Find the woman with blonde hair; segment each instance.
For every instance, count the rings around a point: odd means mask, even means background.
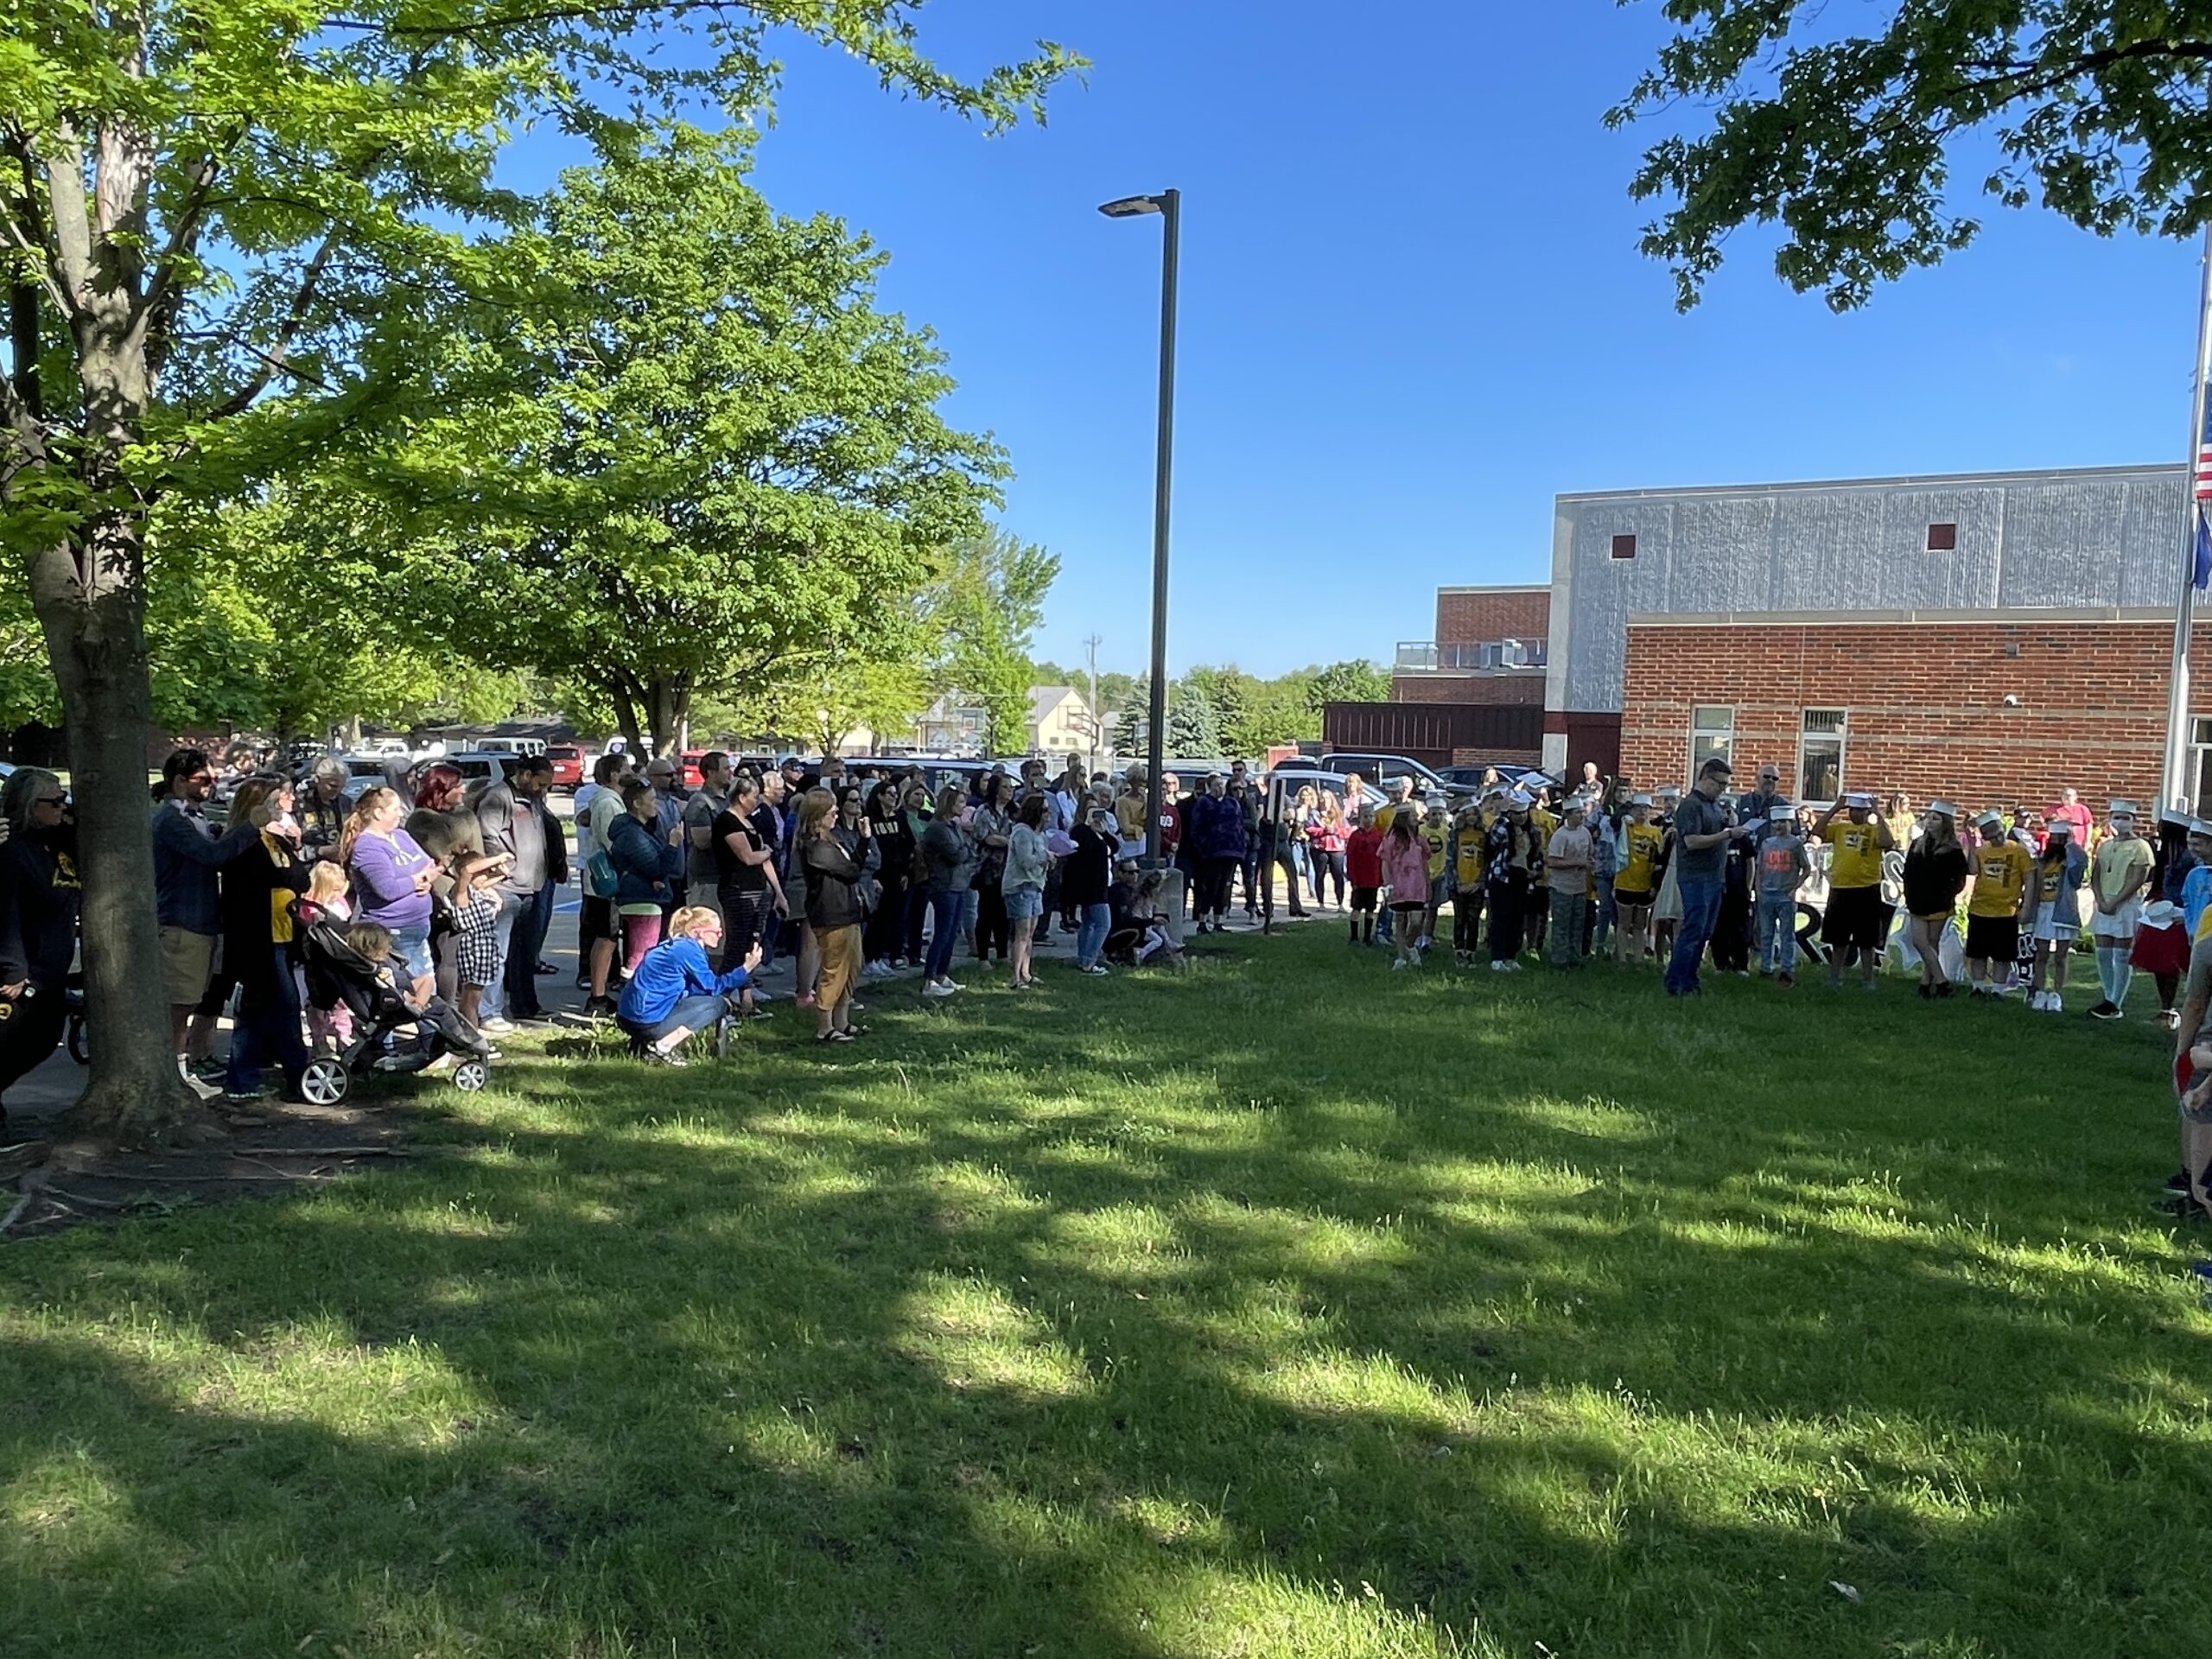
[[[226,1096],[234,1103],[259,1101],[264,1058],[272,1058],[282,1071],[288,1092],[295,1097],[308,1062],[294,950],[296,925],[291,904],[307,889],[309,865],[301,855],[292,784],[283,777],[264,774],[245,780],[232,797],[232,819],[257,827],[257,839],[220,868],[224,970],[238,988],[236,1018],[226,1072]]]
[[[339,857],[353,880],[357,900],[353,919],[385,927],[392,936],[394,955],[410,982],[411,1000],[416,1007],[426,1006],[435,987],[429,938],[432,907],[430,890],[437,874],[437,864],[404,828],[408,808],[397,791],[380,785],[365,790],[357,801],[339,843]]]
[[[1306,829],[1306,842],[1317,909],[1325,904],[1325,882],[1332,880],[1336,893],[1335,906],[1341,914],[1346,908],[1347,876],[1346,848],[1353,825],[1334,791],[1323,791],[1316,818]]]
[[[861,959],[861,934],[866,911],[858,890],[864,868],[836,837],[837,802],[827,789],[809,790],[800,804],[796,830],[797,854],[807,875],[805,916],[814,933],[821,964],[815,995],[819,1043],[849,1043],[866,1031],[850,1023],[850,1002]],[[872,827],[863,815],[855,830],[864,844],[872,841]]]
[[[720,913],[707,906],[678,907],[670,918],[666,936],[643,954],[623,988],[616,1015],[618,1026],[629,1036],[631,1055],[651,1063],[680,1068],[687,1064],[678,1050],[694,1033],[715,1026],[733,1014],[751,1009],[751,972],[761,957],[757,942],[749,948],[743,961],[717,974],[711,966],[712,956],[722,946],[723,925]]]

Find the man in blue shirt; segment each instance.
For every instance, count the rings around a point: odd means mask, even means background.
[[[163,766],[164,794],[154,807],[151,825],[162,967],[172,1013],[172,1039],[181,1072],[188,1070],[188,1054],[204,1059],[212,1046],[216,1016],[194,1016],[211,980],[219,922],[217,868],[255,843],[260,832],[251,823],[239,823],[219,836],[203,810],[215,779],[213,766],[205,751],[181,748],[169,755]]]
[[[1665,987],[1670,996],[1699,994],[1699,965],[1716,922],[1724,893],[1726,861],[1729,843],[1738,836],[1733,809],[1719,799],[1729,783],[1731,768],[1716,756],[1705,762],[1692,789],[1675,811],[1673,825],[1676,838],[1675,870],[1683,913],[1665,976]]]

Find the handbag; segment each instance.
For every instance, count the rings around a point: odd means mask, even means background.
[[[586,880],[590,895],[611,900],[619,894],[620,878],[610,855],[603,848],[594,848],[587,862]]]

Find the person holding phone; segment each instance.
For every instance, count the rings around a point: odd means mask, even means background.
[[[1675,809],[1673,865],[1682,914],[1665,974],[1665,988],[1670,996],[1700,995],[1700,964],[1714,927],[1724,895],[1727,848],[1742,835],[1733,806],[1720,798],[1729,784],[1732,769],[1725,760],[1714,755],[1705,761],[1690,791]]]

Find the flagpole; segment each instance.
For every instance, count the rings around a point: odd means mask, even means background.
[[[2168,715],[2162,810],[2183,801],[2186,810],[2196,810],[2195,781],[2189,777],[2190,698],[2190,665],[2200,516],[2212,507],[2212,473],[2209,473],[2206,418],[2209,379],[2212,379],[2212,222],[2205,232],[2199,315],[2199,331],[2190,444],[2183,547],[2177,608]]]

